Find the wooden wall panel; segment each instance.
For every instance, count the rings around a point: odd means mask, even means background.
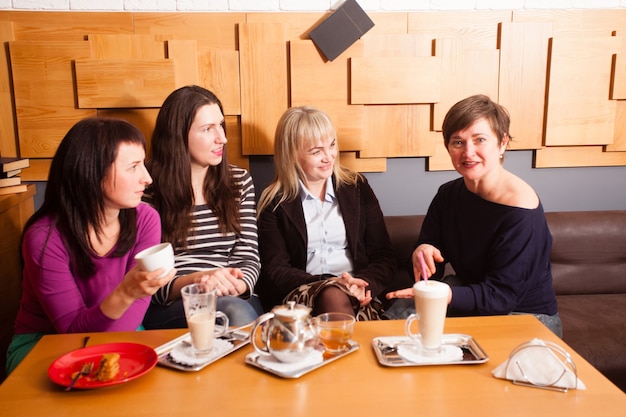
[[[327,17],[331,13],[299,12],[290,13],[287,15],[281,12],[263,12],[257,13],[254,12],[246,14],[246,23],[253,24],[279,24],[283,26],[284,34],[285,39],[292,40],[306,40],[310,39],[308,34],[313,29]]]
[[[245,21],[246,13],[200,13],[143,12],[128,14],[134,17],[134,34],[154,35],[156,40],[167,40],[171,39],[184,40],[204,40],[211,48],[230,50],[237,50],[237,25]]]
[[[426,167],[428,171],[447,171],[454,170],[452,163],[446,148],[445,148],[441,132],[440,131],[438,137],[433,137],[432,139],[434,142],[434,155],[433,155],[427,159],[427,167]]]
[[[121,34],[92,34],[87,36],[87,40],[90,42],[92,59],[157,59],[161,59],[165,57],[165,51],[164,42],[155,40],[153,36],[149,35]]]
[[[241,86],[243,92],[242,97],[242,136],[246,138],[243,147],[243,154],[273,154],[273,139],[275,127],[281,115],[288,108],[288,96],[287,51],[284,25],[272,23],[247,23],[239,25]]]
[[[608,36],[606,37],[569,38],[554,38],[552,41],[545,141],[545,146],[560,146],[595,145],[612,143],[614,137],[615,101],[609,99],[612,57],[621,47],[621,38]]]
[[[63,12],[45,11],[41,12],[21,11],[1,11],[0,20],[11,20],[14,25],[15,40],[48,41],[83,41],[88,34],[128,34],[133,32],[134,14],[125,12],[108,12],[104,13],[84,12]]]
[[[612,77],[612,81],[611,98],[618,100],[626,100],[626,35],[626,30],[616,31],[616,35],[622,39],[622,44],[620,49],[615,57],[615,62]]]
[[[173,60],[175,64],[174,68],[175,88],[179,88],[187,85],[198,84],[203,85],[199,80],[199,69],[204,67],[205,63],[200,61],[197,50],[198,46],[197,40],[166,40],[167,50],[166,58]]]
[[[175,76],[174,61],[166,59],[143,59],[95,60],[75,60],[77,94],[79,108],[127,108],[160,107],[166,97],[175,87]]]
[[[614,137],[613,143],[605,147],[605,151],[610,152],[615,152],[626,151],[626,100],[616,100],[615,124]]]
[[[544,23],[532,23],[505,23],[501,25],[499,89],[498,102],[508,109],[511,116],[511,123],[510,130],[513,140],[509,142],[509,149],[539,149],[542,145],[544,118],[544,105],[537,105],[529,106],[528,103],[544,104],[546,92],[548,48],[549,39],[552,35],[552,24],[548,22]]]
[[[12,152],[9,143],[19,141],[19,152],[35,161],[30,176],[41,178],[47,175],[47,165],[64,133],[79,119],[93,115],[117,115],[138,124],[146,136],[150,135],[158,107],[173,88],[195,83],[213,90],[223,102],[229,128],[228,150],[231,161],[247,167],[247,155],[273,153],[273,136],[277,120],[289,105],[312,104],[328,112],[337,128],[342,160],[361,171],[384,171],[386,157],[427,156],[427,170],[452,170],[440,133],[441,121],[451,105],[473,93],[485,93],[508,108],[512,117],[513,149],[537,149],[536,163],[542,166],[579,166],[620,164],[626,148],[626,83],[625,42],[615,36],[626,31],[626,10],[531,10],[515,11],[488,11],[368,13],[376,25],[332,63],[325,60],[307,34],[331,13],[312,13],[47,12],[0,12],[0,36],[9,46],[11,69],[0,75],[0,107],[3,111],[2,132],[19,136],[0,139],[0,153]],[[104,77],[116,83],[94,99],[92,110],[79,110],[79,84],[85,60],[133,60],[133,68],[116,66]],[[155,71],[171,81],[152,102],[131,102],[125,95],[142,96],[136,86],[122,85],[149,80],[139,67],[152,59],[173,64],[173,71]],[[420,98],[437,90],[432,82],[410,91],[420,80],[397,64],[423,60],[441,60],[439,97]],[[585,129],[594,130],[590,148],[578,146],[591,142],[581,138]],[[359,70],[362,62],[370,63],[371,74]],[[575,105],[563,105],[576,97],[582,97]],[[18,42],[36,41],[25,48]],[[546,83],[549,62],[551,79]],[[72,69],[79,69],[74,80]],[[133,107],[149,105],[151,109]]]
[[[113,109],[98,109],[97,114],[98,117],[113,118],[118,118],[126,120],[135,125],[143,134],[146,139],[148,154],[150,150],[150,139],[155,125],[156,119],[159,109],[157,108],[136,109],[120,108],[115,108]]]
[[[357,42],[350,47],[347,52],[330,63],[320,59],[320,55],[312,41],[291,40],[289,44],[290,68],[290,106],[312,105],[321,109],[328,114],[337,130],[339,149],[343,151],[357,151],[364,148],[363,129],[364,125],[363,106],[349,105],[349,89],[348,82],[349,60],[345,56],[362,56],[363,42]]]
[[[20,175],[23,182],[38,181],[48,181],[48,174],[49,170],[52,160],[51,158],[30,158],[30,166],[26,169],[24,169]]]
[[[403,105],[399,104],[394,106],[374,105],[364,106],[367,145],[360,153],[360,157],[385,157],[430,156],[434,155],[434,143],[430,138],[440,137],[439,133],[430,130],[430,104],[423,104]]]
[[[355,171],[360,172],[382,172],[386,171],[386,158],[363,158],[357,157],[357,153],[353,152],[341,152],[340,157],[340,162],[347,167]]]
[[[433,107],[433,129],[440,131],[446,113],[458,101],[474,94],[486,94],[497,103],[498,97],[499,52],[495,47],[491,49],[463,49],[463,41],[459,38],[444,38],[435,40],[436,55],[442,59],[442,88],[441,99]]]
[[[547,22],[551,23],[553,28],[553,33],[555,37],[600,37],[611,36],[615,30],[619,29],[623,30],[626,26],[626,13],[622,10],[592,10],[578,9],[560,10],[556,9],[550,10],[522,10],[514,11],[512,21],[515,22],[537,22],[535,23]]]
[[[222,50],[211,48],[203,41],[199,41],[197,55],[198,83],[215,93],[219,97],[224,109],[225,115],[241,115],[241,83],[239,69],[240,65],[239,60],[239,53],[235,51]],[[180,59],[176,59],[176,66],[179,65]],[[193,60],[185,60],[193,64]]]
[[[469,50],[495,49],[497,47],[498,23],[511,21],[512,11],[444,11],[435,13],[431,12],[417,12],[408,14],[408,34],[426,34],[433,39],[454,38],[459,39],[462,43],[461,48]]]
[[[15,133],[15,129],[13,105],[13,97],[11,89],[10,63],[7,56],[3,55],[0,60],[0,156],[8,157],[9,156],[17,156],[19,148]],[[0,41],[4,46],[6,42],[14,41],[13,32],[13,24],[8,21],[0,21]]]
[[[626,152],[604,152],[602,146],[569,146],[565,147],[555,147],[543,148],[536,151],[535,162],[535,167],[539,168],[578,167],[605,166],[621,166],[626,165]]]
[[[59,143],[71,126],[84,117],[95,116],[95,110],[82,110],[76,108],[72,62],[78,58],[87,59],[91,56],[89,43],[85,41],[15,41],[9,43],[19,140],[22,157],[35,158],[40,157],[44,158],[53,156]]]
[[[438,102],[441,96],[442,82],[441,74],[442,66],[441,59],[437,57],[387,57],[383,60],[379,57],[366,57],[360,58],[356,57],[351,60],[350,80],[351,104],[395,104],[428,103]]]

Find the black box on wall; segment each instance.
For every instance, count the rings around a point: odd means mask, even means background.
[[[363,10],[355,0],[347,0],[319,25],[309,33],[310,37],[328,60],[332,61],[342,53],[374,26],[374,23]]]

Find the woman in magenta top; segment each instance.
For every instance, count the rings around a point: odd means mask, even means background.
[[[144,166],[145,140],[141,132],[131,124],[122,120],[93,118],[80,121],[71,128],[59,146],[51,165],[44,202],[25,225],[22,241],[22,255],[24,263],[21,302],[15,325],[15,335],[8,350],[7,369],[10,373],[44,334],[135,330],[140,327],[152,295],[173,277],[174,271],[160,279],[156,279],[163,271],[144,272],[135,267],[134,254],[160,242],[160,219],[155,210],[140,202],[144,189],[153,181]]]

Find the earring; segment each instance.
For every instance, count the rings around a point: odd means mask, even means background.
[[[501,158],[499,159],[503,159],[503,153],[501,153],[499,157]]]

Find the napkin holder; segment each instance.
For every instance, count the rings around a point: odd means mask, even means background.
[[[495,377],[511,380],[513,384],[518,385],[543,389],[566,392],[570,389],[585,389],[584,384],[578,379],[576,365],[568,352],[561,347],[554,343],[538,339],[534,339],[518,346],[512,351],[507,360],[495,369],[493,373]]]

